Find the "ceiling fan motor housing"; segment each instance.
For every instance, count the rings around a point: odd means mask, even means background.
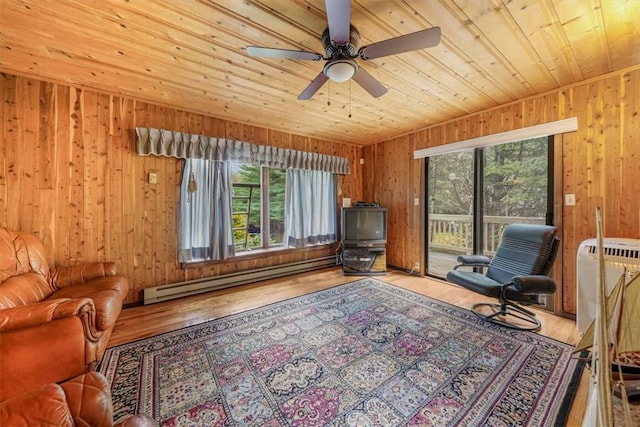
[[[332,42],[329,32],[329,28],[325,29],[322,36],[322,44],[328,58],[352,58],[357,56],[357,49],[360,42],[360,38],[359,33],[356,27],[350,24],[350,39],[348,44],[338,45]]]

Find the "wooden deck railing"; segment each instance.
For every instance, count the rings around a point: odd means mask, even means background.
[[[451,215],[429,214],[428,233],[430,247],[432,251],[437,251],[458,254],[472,253],[472,225],[473,217],[470,215]],[[501,236],[505,226],[514,223],[544,224],[544,218],[526,217],[515,217],[485,216],[483,225],[484,245],[484,252],[487,254],[493,254],[499,245]]]

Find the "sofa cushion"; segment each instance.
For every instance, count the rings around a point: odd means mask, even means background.
[[[29,272],[10,277],[0,283],[0,309],[4,309],[31,304],[41,301],[49,297],[53,291],[47,281],[45,276],[33,272]]]
[[[45,257],[44,247],[35,235],[27,233],[21,233],[0,228],[0,283],[12,276],[18,275],[29,272],[34,272],[45,276],[49,273],[49,268]]]

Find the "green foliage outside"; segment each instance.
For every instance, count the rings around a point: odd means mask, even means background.
[[[485,148],[484,185],[482,192],[484,205],[484,216],[545,218],[547,206],[547,138],[545,137]],[[428,171],[429,213],[447,215],[473,215],[474,191],[474,154],[472,150],[430,157]],[[432,243],[458,247],[467,247],[466,236],[458,230],[433,232]],[[488,238],[498,239],[503,229],[496,228],[493,232],[497,235]]]
[[[547,142],[545,137],[532,140],[528,140],[485,148],[484,183],[484,216],[544,217],[546,211],[547,183]],[[428,181],[429,191],[429,212],[434,214],[473,215],[473,151],[466,151],[436,156],[429,159]]]
[[[535,139],[486,148],[486,153],[484,194],[485,200],[485,215],[492,216],[545,217],[547,205],[547,138]]]
[[[232,183],[237,184],[249,184],[249,186],[242,186],[234,185],[233,192],[233,205],[234,243],[237,249],[245,249],[245,236],[247,240],[246,248],[257,248],[262,247],[260,230],[262,230],[261,219],[261,196],[262,174],[261,167],[256,165],[238,164],[232,173]],[[284,220],[284,209],[286,170],[268,168],[269,202],[268,208],[271,225],[270,245],[282,243],[282,235]]]

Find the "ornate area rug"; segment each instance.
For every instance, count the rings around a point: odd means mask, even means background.
[[[572,346],[533,333],[516,331],[482,322],[470,311],[437,301],[372,278],[368,278],[326,290],[124,345],[108,349],[98,370],[110,380],[117,419],[128,413],[147,413],[165,426],[450,426],[550,426],[563,424],[583,364],[571,356]]]

